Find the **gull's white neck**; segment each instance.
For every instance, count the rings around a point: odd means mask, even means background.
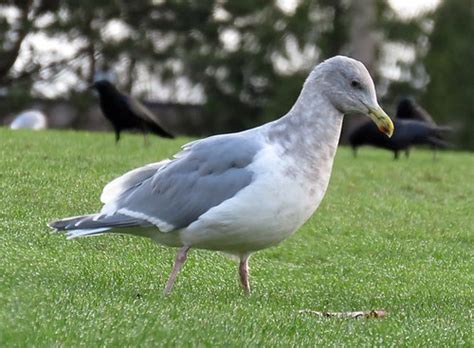
[[[298,99],[290,111],[283,117],[276,121],[269,124],[268,133],[268,139],[272,142],[277,142],[282,149],[284,155],[288,155],[296,157],[300,165],[306,168],[309,172],[315,171],[319,172],[322,168],[315,167],[325,167],[331,170],[341,131],[342,126],[343,114],[335,108],[324,94],[313,72],[306,82]]]

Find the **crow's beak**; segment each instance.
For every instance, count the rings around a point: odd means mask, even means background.
[[[385,134],[390,138],[393,135],[394,127],[392,120],[390,118],[379,105],[374,106],[376,107],[368,107],[368,115],[374,122],[377,126],[379,130]]]

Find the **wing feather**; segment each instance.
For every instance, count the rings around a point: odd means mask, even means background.
[[[157,226],[164,232],[168,232],[188,226],[211,208],[234,196],[238,192],[250,184],[253,178],[253,173],[248,167],[255,155],[261,149],[261,144],[238,134],[224,136],[213,137],[187,145],[174,159],[160,162],[134,170],[115,180],[106,186],[102,198],[104,205],[102,213],[112,214],[116,212],[133,217],[145,220]]]

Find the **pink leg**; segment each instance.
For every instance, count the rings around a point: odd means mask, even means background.
[[[239,267],[239,272],[241,284],[245,294],[250,294],[249,275],[248,260],[250,256],[249,254],[241,256]]]
[[[179,249],[175,259],[175,262],[173,268],[166,285],[164,292],[165,295],[169,295],[171,292],[178,273],[185,262],[187,258],[187,254],[190,248],[188,247],[183,247]]]

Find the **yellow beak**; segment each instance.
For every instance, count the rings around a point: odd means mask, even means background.
[[[392,120],[390,118],[384,111],[381,107],[377,105],[376,107],[369,107],[369,111],[368,115],[374,122],[377,126],[379,130],[385,134],[390,138],[393,135],[394,127]]]

